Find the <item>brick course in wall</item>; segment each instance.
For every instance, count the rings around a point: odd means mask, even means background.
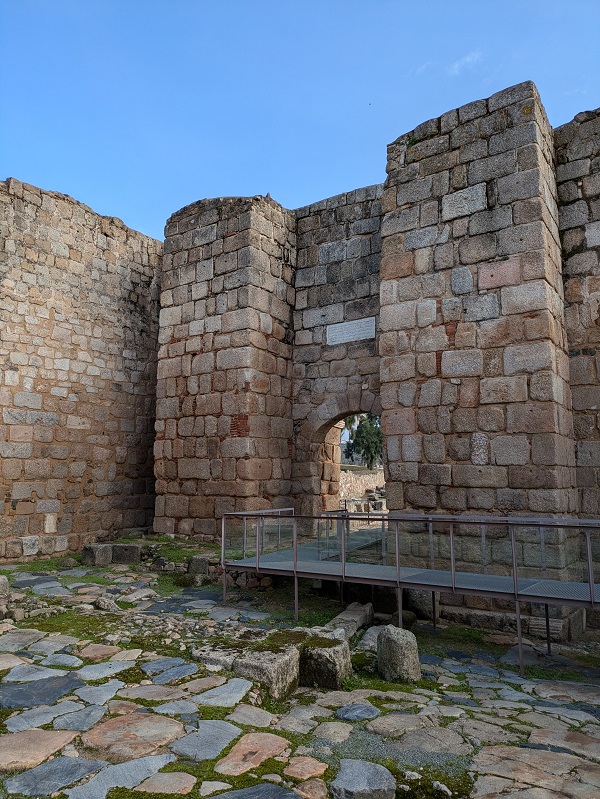
[[[0,184],[0,504],[0,559],[79,550],[85,543],[135,528],[151,528],[154,502],[152,446],[155,397],[156,341],[158,329],[158,271],[163,244],[126,228],[120,220],[101,216],[67,196],[44,191],[11,179]]]

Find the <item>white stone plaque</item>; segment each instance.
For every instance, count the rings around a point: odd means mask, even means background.
[[[375,338],[375,317],[368,317],[368,318],[328,325],[326,329],[326,341],[327,345],[333,345]]]

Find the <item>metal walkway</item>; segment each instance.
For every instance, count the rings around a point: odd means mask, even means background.
[[[399,616],[402,620],[402,590],[406,588],[430,590],[435,601],[435,592],[480,596],[514,601],[522,672],[521,602],[544,604],[548,645],[550,651],[549,605],[572,606],[593,609],[600,606],[600,520],[564,518],[492,517],[415,514],[350,514],[346,512],[331,512],[318,517],[294,516],[291,509],[225,515],[222,524],[222,563],[224,570],[246,570],[268,575],[286,575],[294,578],[296,619],[298,614],[298,579],[302,577],[393,587],[397,592]],[[470,545],[468,562],[463,560],[462,548],[465,541]],[[473,562],[474,547],[480,555],[478,564]]]

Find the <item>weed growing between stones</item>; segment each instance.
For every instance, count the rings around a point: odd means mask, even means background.
[[[437,770],[430,767],[423,767],[414,772],[420,774],[420,779],[409,780],[405,778],[405,771],[400,768],[397,763],[388,760],[381,763],[393,774],[397,781],[396,799],[439,799],[446,794],[434,783],[440,783],[450,790],[452,799],[469,799],[474,783],[473,777],[467,771],[462,770],[457,773],[446,771]],[[409,790],[405,790],[402,786],[407,786]]]

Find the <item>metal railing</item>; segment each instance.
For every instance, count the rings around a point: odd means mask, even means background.
[[[394,587],[397,592],[399,618],[402,619],[402,589],[409,588],[430,590],[435,604],[436,593],[469,594],[514,601],[517,633],[521,652],[521,602],[544,604],[548,645],[550,641],[549,605],[575,606],[594,609],[600,605],[600,575],[594,575],[600,567],[600,520],[567,518],[478,516],[438,514],[326,512],[318,516],[297,516],[289,509],[278,510],[225,514],[222,524],[222,564],[224,569],[251,570],[268,574],[286,574],[294,577],[296,619],[298,612],[298,577],[307,577]]]

